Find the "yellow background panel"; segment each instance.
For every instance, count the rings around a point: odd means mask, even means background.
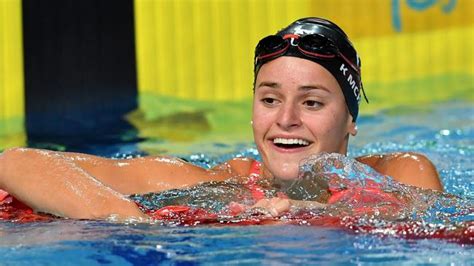
[[[244,100],[251,97],[253,77],[253,51],[258,40],[277,31],[298,18],[310,16],[318,16],[328,18],[341,26],[351,38],[362,58],[363,81],[368,94],[380,99],[393,97],[392,92],[380,88],[413,83],[417,90],[426,89],[420,80],[427,80],[433,91],[441,90],[459,77],[468,82],[451,84],[459,87],[449,89],[464,91],[471,85],[474,74],[473,50],[474,44],[474,0],[426,0],[422,1],[406,0],[383,1],[379,0],[292,0],[261,1],[249,0],[232,1],[216,0],[203,0],[199,1],[185,0],[176,1],[166,0],[135,0],[135,10],[138,70],[138,84],[140,95],[140,107],[144,109],[157,107],[147,107],[143,98],[150,95],[193,100],[214,101]],[[405,95],[407,101],[411,100],[410,95]],[[433,82],[429,80],[441,80],[444,82]],[[447,99],[450,95],[441,93]]]
[[[451,28],[445,28],[412,34],[404,34],[383,36],[358,39],[355,43],[362,59],[363,79],[365,83],[376,82],[387,82],[399,80],[407,80],[419,77],[428,76],[439,75],[447,73],[462,73],[474,75],[474,25],[469,27]]]
[[[287,1],[142,1],[136,0],[135,5],[135,18],[137,46],[138,83],[140,92],[156,93],[161,95],[200,100],[229,100],[246,98],[251,96],[253,66],[252,62],[254,45],[263,34],[271,33],[282,27],[281,21],[291,21],[294,17],[310,15],[310,1],[298,1],[296,6]]]
[[[444,28],[452,28],[468,26],[474,24],[474,1],[470,0],[333,0],[329,1],[319,0],[313,0],[311,4],[312,15],[327,18],[337,23],[353,39],[370,36],[390,35],[398,32],[409,33],[439,29]]]
[[[0,147],[22,145],[25,141],[25,137],[23,132],[24,122],[24,92],[23,69],[22,35],[21,12],[21,1],[15,0],[0,0]]]

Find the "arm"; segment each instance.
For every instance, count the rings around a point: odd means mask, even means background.
[[[93,219],[109,217],[112,213],[120,220],[132,217],[142,219],[147,217],[139,210],[136,205],[121,194],[104,185],[68,160],[57,153],[26,149],[12,149],[0,154],[0,188],[4,189],[17,198],[34,209],[64,217]]]
[[[230,162],[219,166],[212,170],[207,170],[186,163],[176,159],[160,157],[149,157],[126,160],[112,160],[84,154],[52,152],[43,150],[18,148],[5,151],[0,157],[0,189],[4,189],[23,202],[36,210],[73,218],[104,218],[116,213],[120,217],[147,217],[123,194],[140,193],[190,186],[203,181],[221,180],[233,175],[233,167],[234,163]]]
[[[217,166],[212,169],[205,169],[183,161],[177,158],[153,156],[130,159],[110,159],[86,154],[72,153],[61,153],[61,155],[91,175],[96,179],[105,185],[123,194],[142,194],[152,192],[157,192],[171,189],[191,187],[201,182],[224,180],[234,175],[231,165],[227,163]]]
[[[404,184],[415,186],[422,188],[443,191],[443,187],[436,169],[432,162],[425,156],[416,153],[405,152],[403,153],[395,153],[384,155],[375,155],[359,157],[357,160],[370,166],[383,175],[387,175]]]

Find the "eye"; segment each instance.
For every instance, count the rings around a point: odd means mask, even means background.
[[[308,107],[312,109],[318,109],[322,107],[323,105],[324,104],[320,102],[315,100],[305,100],[303,104]]]
[[[266,98],[262,98],[261,101],[262,102],[266,105],[270,106],[274,106],[274,105],[278,104],[278,100],[274,98],[268,97],[264,97]]]

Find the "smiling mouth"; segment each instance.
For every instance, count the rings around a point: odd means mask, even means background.
[[[292,149],[305,147],[310,145],[310,142],[306,140],[294,138],[290,139],[284,138],[276,138],[274,139],[273,140],[273,144],[280,148],[288,149]]]

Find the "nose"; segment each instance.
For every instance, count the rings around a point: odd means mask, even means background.
[[[279,127],[287,131],[298,127],[302,124],[299,110],[296,105],[296,104],[289,102],[285,102],[287,103],[282,104],[278,116],[277,123]]]

